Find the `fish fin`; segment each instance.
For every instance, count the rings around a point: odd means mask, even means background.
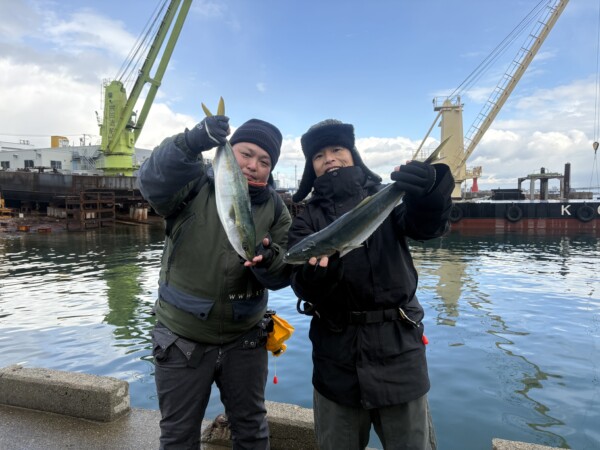
[[[438,146],[424,162],[428,163],[433,164],[444,158],[445,157],[440,157],[440,153],[442,149],[449,140],[450,140],[451,136],[450,136],[445,139],[445,140],[441,142]]]
[[[372,195],[367,197],[362,200],[361,201],[355,208],[357,208],[369,202],[373,196]]]
[[[362,244],[358,244],[360,245],[353,246],[349,246],[344,248],[340,253],[340,257],[342,257],[351,251],[355,249],[359,248],[363,246]]]
[[[213,115],[208,108],[203,104],[205,103],[201,103],[202,108],[207,117],[211,117]]]
[[[220,97],[217,110],[217,115],[224,115],[225,113],[225,108],[224,101],[223,97]]]

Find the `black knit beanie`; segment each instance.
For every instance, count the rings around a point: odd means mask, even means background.
[[[278,128],[268,122],[258,119],[250,119],[235,130],[230,139],[230,144],[233,145],[240,142],[248,142],[259,146],[269,154],[271,161],[271,172],[275,167],[279,158],[282,142],[282,135]]]
[[[295,202],[301,202],[311,191],[316,177],[313,166],[312,159],[315,153],[328,146],[335,145],[340,145],[349,149],[353,157],[354,165],[362,168],[366,176],[381,182],[381,178],[366,167],[355,146],[354,125],[342,123],[341,121],[333,119],[327,119],[316,124],[310,127],[308,131],[301,137],[301,142],[302,150],[306,158],[305,168],[297,191],[291,199]]]

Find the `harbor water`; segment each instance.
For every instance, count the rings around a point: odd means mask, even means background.
[[[420,276],[418,296],[425,309],[425,333],[430,341],[427,350],[432,387],[429,397],[440,450],[475,450],[491,448],[492,437],[581,450],[600,449],[600,238],[587,236],[449,233],[446,237],[425,243],[410,242]],[[129,382],[132,407],[158,410],[149,335],[155,319],[150,312],[156,296],[163,235],[162,228],[119,226],[115,228],[84,232],[0,234],[0,351],[3,367],[13,364],[110,376]],[[296,299],[290,287],[270,294],[270,307],[296,327],[285,355],[269,358],[270,370],[266,399],[312,408],[311,347],[307,337],[309,318],[296,313]],[[224,411],[215,388],[205,417],[209,420]],[[381,446],[375,436],[369,446]],[[273,383],[275,373],[279,382]]]

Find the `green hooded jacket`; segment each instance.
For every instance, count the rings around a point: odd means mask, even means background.
[[[177,334],[197,342],[217,345],[231,342],[256,325],[263,317],[267,309],[268,289],[277,290],[290,284],[290,268],[283,261],[291,218],[287,208],[283,207],[279,216],[275,218],[277,195],[267,191],[252,196],[252,209],[258,246],[266,235],[270,236],[274,257],[269,265],[247,268],[229,242],[217,213],[214,183],[210,172],[204,164],[201,156],[191,152],[181,134],[164,140],[141,167],[138,176],[138,185],[144,197],[158,214],[169,219],[159,278],[159,297],[155,307],[157,320]],[[198,193],[189,199],[189,192],[199,187]]]

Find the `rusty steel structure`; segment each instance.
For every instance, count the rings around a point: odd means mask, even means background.
[[[66,197],[78,196],[83,192],[94,192],[107,191],[114,192],[115,204],[120,208],[127,209],[131,206],[146,202],[136,187],[136,177],[118,176],[77,175],[72,174],[16,171],[0,171],[0,190],[7,204],[13,207],[28,207],[38,209],[43,209],[50,205],[56,206],[63,204]]]

